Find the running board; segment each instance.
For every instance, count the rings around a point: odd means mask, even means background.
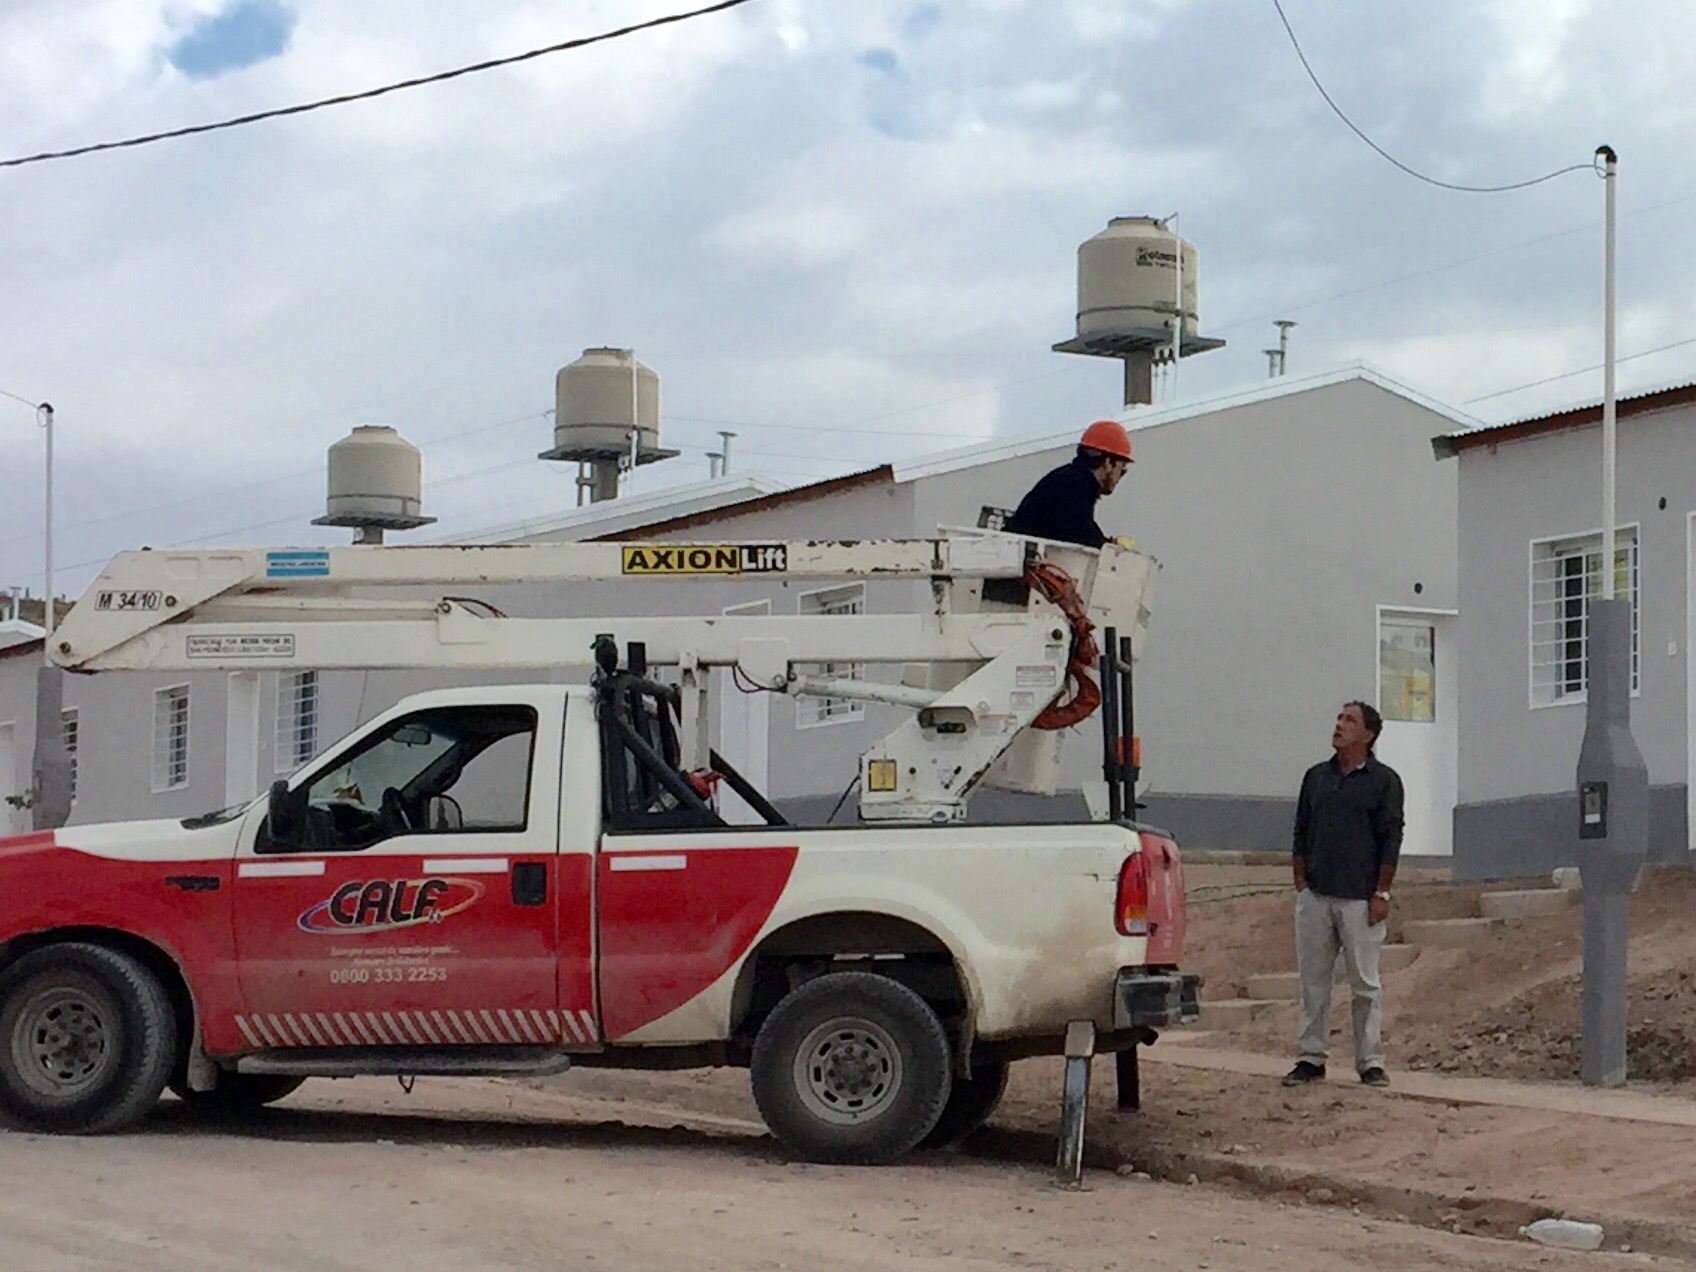
[[[238,1058],[235,1067],[239,1074],[345,1077],[364,1075],[399,1076],[548,1076],[566,1071],[571,1065],[571,1056],[547,1047],[463,1047],[449,1048],[306,1048],[270,1050]]]

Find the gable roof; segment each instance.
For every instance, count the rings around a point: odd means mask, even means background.
[[[1431,440],[1436,459],[1452,458],[1465,450],[1600,424],[1602,420],[1602,402],[1593,402],[1539,416],[1493,425],[1484,425],[1437,436]],[[1696,381],[1679,384],[1616,399],[1616,418],[1622,419],[1696,403]]]
[[[598,541],[623,540],[661,533],[677,532],[779,507],[812,501],[863,487],[894,483],[895,475],[891,466],[886,464],[876,468],[813,482],[741,502],[611,531],[595,536]]]
[[[1358,361],[1307,375],[1277,377],[1246,387],[1164,407],[1140,407],[1120,412],[1117,417],[1133,432],[1357,381],[1375,385],[1468,429],[1482,426],[1478,420],[1413,389],[1368,363]],[[1079,429],[1075,424],[1065,430],[978,443],[895,465],[895,480],[904,482],[1010,459],[1022,458],[1076,445]]]
[[[546,515],[455,534],[432,540],[438,543],[497,543],[541,537],[580,541],[612,536],[623,531],[722,508],[741,507],[787,489],[783,484],[749,473],[736,474],[609,500]]]

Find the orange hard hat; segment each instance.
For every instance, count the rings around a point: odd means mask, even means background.
[[[1098,419],[1087,426],[1080,439],[1080,446],[1124,459],[1133,463],[1131,441],[1128,432],[1120,422],[1110,419]]]

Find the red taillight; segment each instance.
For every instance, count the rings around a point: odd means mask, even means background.
[[[1117,930],[1124,936],[1147,936],[1149,932],[1148,912],[1149,900],[1149,883],[1146,863],[1142,853],[1126,858],[1119,875],[1115,913]]]

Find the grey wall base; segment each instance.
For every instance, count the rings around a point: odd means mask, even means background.
[[[1290,852],[1296,799],[1250,796],[1146,794],[1140,820],[1170,831],[1181,849],[1276,851]]]
[[[1576,793],[1561,793],[1460,805],[1455,809],[1453,878],[1462,879],[1511,878],[1542,874],[1559,867],[1579,866],[1582,849],[1577,834]],[[1686,864],[1690,863],[1686,786],[1682,783],[1649,787],[1649,863]]]

